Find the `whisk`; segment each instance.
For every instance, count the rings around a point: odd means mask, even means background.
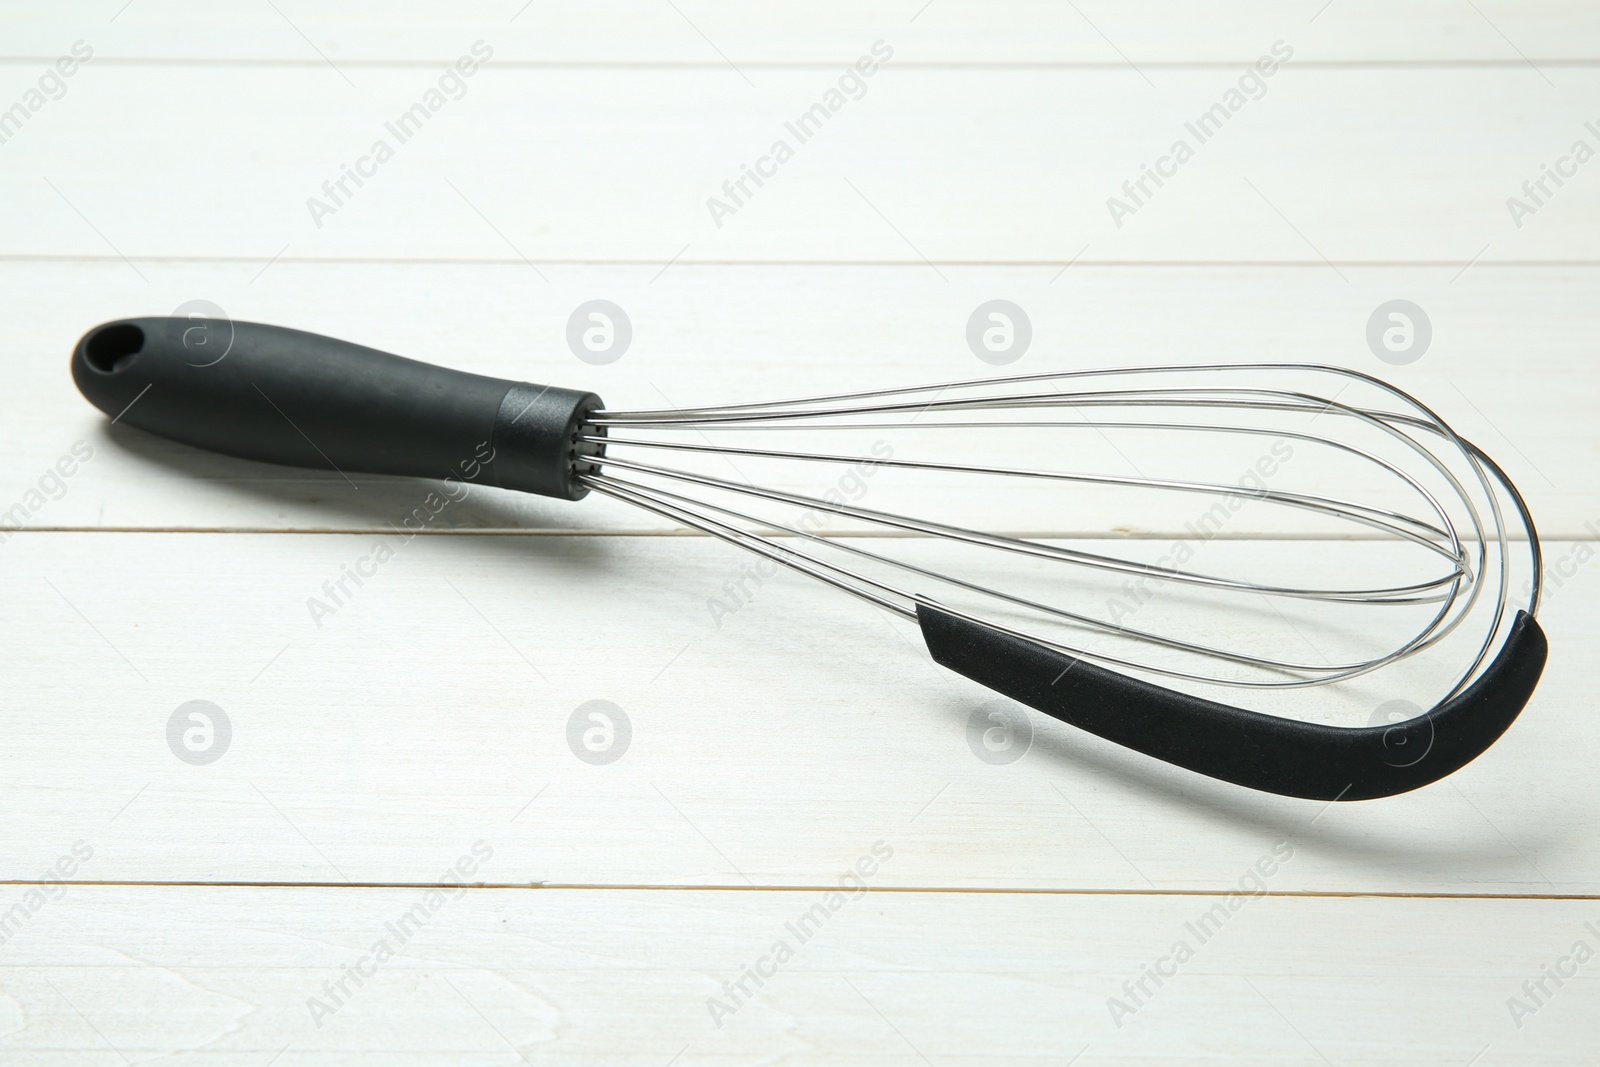
[[[592,492],[722,540],[916,623],[935,662],[1054,718],[1186,769],[1266,792],[1330,801],[1388,797],[1438,780],[1476,758],[1511,725],[1537,685],[1548,649],[1538,622],[1541,551],[1529,508],[1503,469],[1416,399],[1370,375],[1332,365],[1227,363],[1049,372],[758,403],[632,411],[607,408],[593,393],[495,379],[436,367],[317,335],[266,325],[138,317],[96,326],[77,343],[71,367],[81,393],[109,416],[152,433],[231,456],[336,471],[449,478],[576,501]],[[1430,710],[1358,727],[1311,720],[1338,702],[1304,702],[1299,691],[1341,692],[1358,706],[1404,664],[1444,692]],[[1253,528],[1278,535],[1276,560],[1228,529],[1248,509]],[[1060,535],[1064,515],[1083,533],[1119,534],[1114,551]],[[1244,709],[1202,694],[1242,690],[1271,711]]]

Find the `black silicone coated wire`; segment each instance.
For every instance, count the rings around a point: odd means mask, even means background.
[[[1498,654],[1470,686],[1422,715],[1392,726],[1336,727],[1261,714],[1154,685],[922,604],[916,614],[934,661],[993,690],[1065,722],[1132,749],[1199,773],[1269,793],[1326,801],[1373,799],[1410,791],[1451,774],[1483,753],[1517,718],[1539,680],[1547,655],[1546,638],[1532,615],[1519,611]]]

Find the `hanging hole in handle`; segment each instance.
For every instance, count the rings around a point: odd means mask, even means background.
[[[114,374],[128,367],[143,348],[145,337],[143,330],[139,326],[129,323],[122,323],[106,327],[89,338],[85,348],[85,356],[90,367],[101,373]]]

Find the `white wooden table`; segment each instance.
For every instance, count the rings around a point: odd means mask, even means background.
[[[1600,1031],[1600,949],[1596,536],[1600,162],[1561,164],[1578,140],[1600,149],[1600,10],[1575,2],[1313,0],[1299,5],[917,0],[775,8],[686,0],[389,2],[89,0],[0,7],[1,108],[0,221],[7,401],[0,425],[0,510],[23,508],[0,548],[7,734],[0,766],[0,1063],[907,1063],[1594,1064]],[[480,373],[591,388],[625,406],[749,399],[984,375],[964,339],[971,309],[998,296],[1027,310],[1035,339],[1017,370],[1216,358],[1313,359],[1388,374],[1490,449],[1526,491],[1560,575],[1542,614],[1552,659],[1526,715],[1490,753],[1445,782],[1393,800],[1331,807],[1241,791],[1156,763],[1043,719],[1024,759],[991,766],[968,750],[965,718],[986,693],[930,665],[911,630],[795,576],[775,578],[719,626],[706,607],[744,563],[735,551],[624,511],[475,492],[319,620],[307,607],[426,491],[411,481],[263,467],[198,453],[109,424],[72,388],[67,352],[91,324],[207,300],[235,318],[294,325]],[[1282,63],[1162,186],[1122,190],[1274,48]],[[1424,359],[1386,369],[1366,346],[1368,314],[1395,297],[1422,305],[1435,332]],[[634,339],[605,366],[577,360],[563,337],[574,308],[599,297],[626,309]],[[578,759],[568,720],[593,699],[621,708],[631,735],[613,763]],[[168,721],[191,700],[222,709],[208,763],[179,759]],[[877,46],[823,127],[779,164],[769,146]],[[1107,538],[1113,525],[1092,512],[1059,519],[1061,537]],[[1239,528],[1263,555],[1320,550]],[[440,94],[404,142],[385,125]],[[772,176],[727,200],[746,163]],[[1261,863],[1268,893],[1230,899]],[[1529,200],[1545,163],[1571,173]],[[857,868],[870,893],[829,896]],[[1203,944],[1188,931],[1234,901]]]

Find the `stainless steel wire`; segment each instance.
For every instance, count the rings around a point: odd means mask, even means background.
[[[1471,617],[1481,636],[1470,667],[1458,676],[1452,695],[1470,682],[1493,648],[1509,611],[1513,534],[1526,540],[1530,564],[1528,611],[1537,612],[1541,566],[1536,530],[1523,499],[1498,465],[1413,397],[1375,377],[1341,367],[1288,363],[1216,363],[1042,373],[809,397],[778,402],[593,413],[581,440],[602,451],[579,476],[592,490],[716,537],[910,619],[921,603],[1103,664],[1198,682],[1269,690],[1322,685],[1373,672],[1441,642]],[[1010,462],[986,463],[893,456],[868,457],[872,467],[923,477],[978,478],[1105,491],[1248,500],[1363,529],[1369,536],[1417,549],[1439,564],[1404,580],[1361,583],[1258,581],[1062,544],[770,486],[744,478],[738,461],[832,469],[860,467],[864,457],[830,447],[767,447],[761,435],[840,435],[863,431],[904,431],[924,442],[953,433],[961,443],[1012,441],[1015,434],[1033,435],[1028,443],[1003,449]],[[1383,610],[1438,606],[1379,650],[1322,663],[1238,648],[1208,638],[1204,619],[1180,633],[1108,618],[905,558],[906,540],[940,540],[1025,561],[1189,589],[1198,594],[1262,600],[1287,623],[1275,600]],[[1401,486],[1412,507],[1367,503],[1328,491],[1295,491],[1194,477],[1150,477],[1129,459],[1135,474],[1060,469],[1043,464],[1037,437],[1046,431],[1093,432],[1125,458],[1109,432],[1176,441],[1173,456],[1191,452],[1190,434],[1271,437],[1318,447]],[[841,532],[770,514],[774,505],[854,523]],[[732,464],[737,480],[693,469],[695,459]],[[1340,400],[1352,386],[1379,392],[1389,402]],[[1327,387],[1261,385],[1273,375],[1327,383]],[[1305,425],[1264,424],[1268,418],[1304,418]],[[1028,417],[1042,408],[1075,416]],[[1507,531],[1505,500],[1520,530]],[[1113,412],[1105,422],[1089,418],[1090,409]],[[1131,376],[1158,379],[1162,384],[1126,383]],[[1200,385],[1172,384],[1192,377],[1210,379]],[[1166,416],[1172,408],[1194,413],[1184,419]],[[751,436],[722,444],[713,437]],[[842,532],[880,535],[844,539]]]

